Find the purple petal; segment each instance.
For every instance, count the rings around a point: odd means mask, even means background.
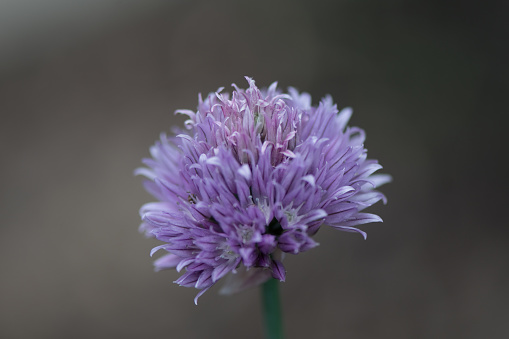
[[[354,217],[350,218],[347,220],[341,223],[341,226],[352,226],[369,223],[374,222],[382,222],[383,220],[378,216],[373,214],[365,213],[359,213]]]
[[[158,271],[166,269],[174,268],[181,262],[182,258],[170,253],[163,256],[154,261],[155,270]]]
[[[232,271],[237,266],[240,261],[240,259],[235,260],[227,261],[220,265],[216,267],[212,273],[212,281],[215,282],[217,281],[228,273]]]
[[[284,266],[281,262],[277,260],[273,260],[272,271],[272,276],[273,278],[284,282],[286,277],[286,271]]]
[[[198,293],[194,299],[195,306],[196,305],[198,305],[198,300],[200,296],[202,296],[205,292],[209,290],[211,286],[207,287],[203,289]]]

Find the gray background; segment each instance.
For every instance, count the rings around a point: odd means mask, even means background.
[[[145,239],[137,232],[139,207],[152,199],[132,173],[160,133],[183,121],[172,112],[180,108],[196,108],[198,92],[207,93],[234,82],[244,88],[244,75],[252,76],[260,87],[277,80],[283,88],[293,86],[312,93],[315,103],[325,94],[331,94],[340,107],[353,106],[352,124],[366,129],[368,156],[378,159],[395,180],[381,190],[388,195],[389,205],[370,208],[386,222],[364,226],[369,239],[323,228],[317,236],[321,246],[306,253],[286,258],[287,282],[281,285],[287,338],[509,338],[509,233],[506,212],[508,184],[507,144],[508,70],[507,61],[508,7],[506,2],[422,1],[155,1],[96,1],[22,0],[0,2],[0,199],[0,338],[258,338],[262,337],[259,298],[257,289],[229,297],[219,296],[215,288],[201,297],[199,307],[192,304],[196,291],[171,284],[179,275],[173,271],[154,273],[148,253],[157,242]]]

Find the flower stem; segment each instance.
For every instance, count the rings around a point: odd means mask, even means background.
[[[266,336],[267,339],[283,339],[283,331],[279,293],[279,281],[272,278],[267,281],[261,286],[264,317]]]

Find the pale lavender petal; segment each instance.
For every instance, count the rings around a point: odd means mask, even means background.
[[[352,217],[342,222],[341,221],[341,226],[353,226],[367,223],[376,222],[382,222],[383,220],[378,216],[373,214],[367,213],[359,213],[354,217]]]
[[[215,268],[212,274],[212,280],[214,283],[227,274],[233,270],[237,266],[240,261],[240,259],[235,259],[237,260],[233,260],[227,261],[220,265]]]
[[[224,284],[218,293],[229,295],[235,293],[257,286],[271,278],[272,274],[270,270],[265,268],[251,268],[247,271],[245,268],[237,269],[237,273],[231,273],[224,278],[225,280]]]
[[[373,186],[373,188],[376,188],[392,181],[392,176],[391,176],[387,174],[374,174],[376,175],[371,175],[368,180]]]
[[[205,292],[209,290],[211,286],[209,286],[203,289],[198,293],[194,299],[195,306],[196,305],[198,305],[198,301],[199,297],[203,295]]]
[[[154,261],[155,270],[158,271],[166,269],[175,268],[182,259],[182,258],[179,257],[173,254],[167,254],[163,256]]]

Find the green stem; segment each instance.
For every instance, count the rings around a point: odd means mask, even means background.
[[[265,324],[266,330],[266,339],[283,339],[283,331],[279,293],[279,282],[275,279],[271,278],[261,286],[264,317]]]

